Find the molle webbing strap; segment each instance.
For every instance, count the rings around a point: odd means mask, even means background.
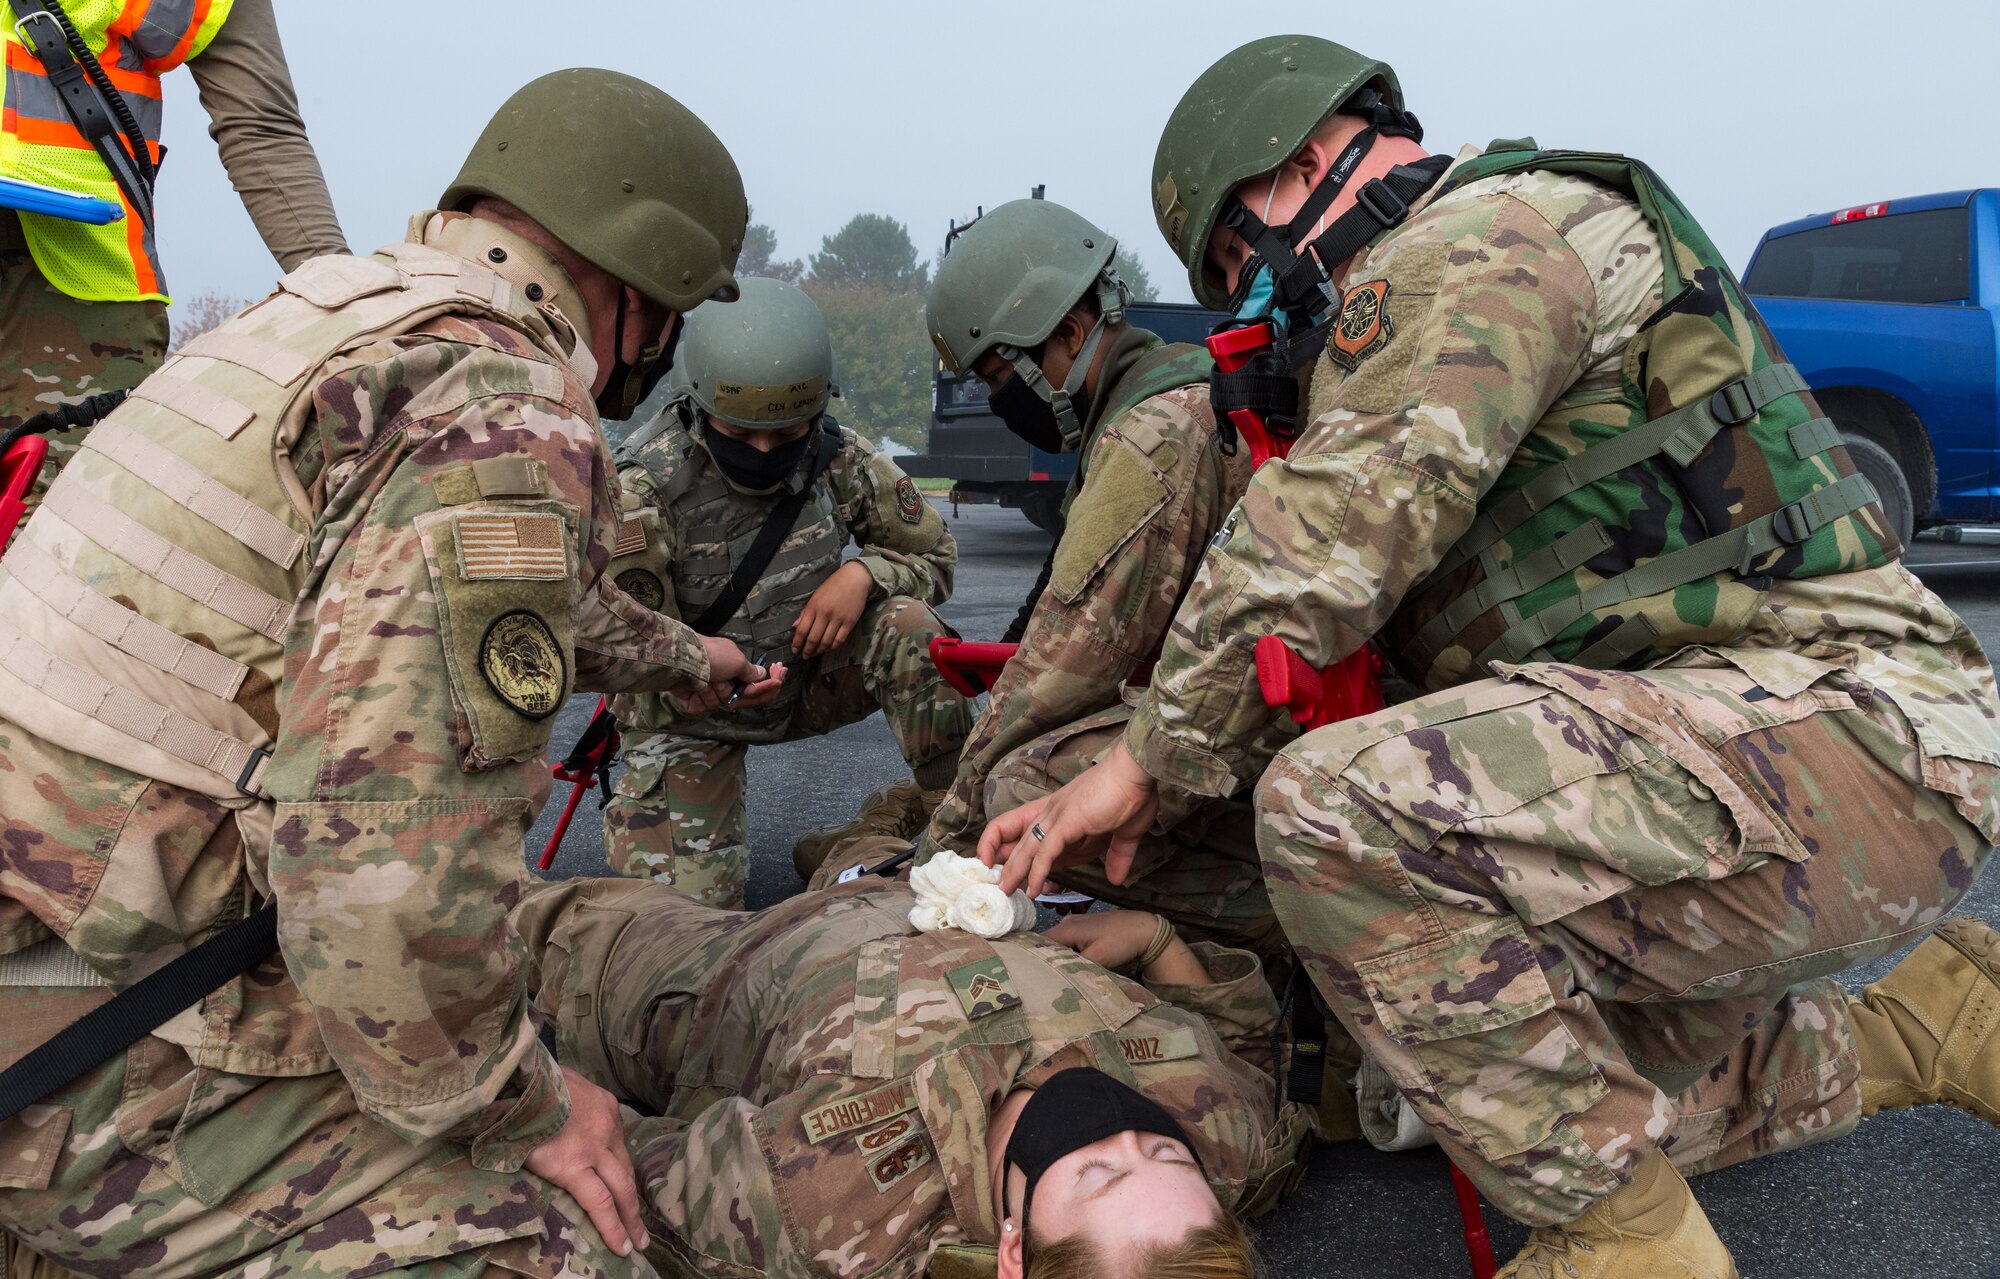
[[[169,449],[112,419],[98,426],[88,436],[83,449],[104,455],[127,471],[146,482],[179,505],[229,535],[279,568],[290,569],[305,546],[305,536]]]
[[[314,368],[319,362],[313,355],[278,342],[238,331],[233,325],[207,331],[180,347],[177,355],[183,358],[197,357],[231,364],[250,371],[277,385],[288,387]]]
[[[1473,590],[1461,595],[1428,621],[1417,636],[1416,648],[1426,666],[1458,635],[1490,609],[1528,594],[1565,575],[1612,547],[1615,541],[1595,519],[1567,532],[1549,545],[1489,573]]]
[[[282,640],[293,606],[179,548],[137,522],[85,488],[73,470],[65,469],[48,491],[43,505],[105,550],[173,590],[273,640]]]
[[[1547,506],[1623,470],[1662,455],[1686,467],[1724,426],[1741,424],[1778,399],[1809,389],[1804,379],[1791,364],[1775,364],[1722,388],[1710,396],[1621,433],[1548,468],[1512,492],[1490,502],[1453,546],[1432,575],[1447,574],[1511,534]],[[1815,443],[1819,437],[1794,432],[1793,446]],[[1823,447],[1798,454],[1801,458],[1825,451]],[[1718,406],[1729,416],[1717,416]]]
[[[224,655],[185,638],[83,585],[37,544],[24,536],[11,546],[4,565],[16,582],[86,633],[149,666],[214,697],[233,702],[250,669]]]
[[[213,431],[226,440],[232,439],[255,418],[254,410],[211,388],[173,376],[170,372],[164,370],[146,379],[131,391],[131,398],[159,405]]]
[[[1659,557],[1546,608],[1505,632],[1478,656],[1477,665],[1483,668],[1494,659],[1514,663],[1526,660],[1580,617],[1624,602],[1664,594],[1687,584],[1724,573],[1747,576],[1758,557],[1805,541],[1817,531],[1879,500],[1871,483],[1858,471],[1752,522]]]
[[[229,736],[129,691],[112,685],[93,673],[54,656],[0,616],[0,667],[30,688],[137,741],[224,778],[249,797],[261,797],[261,779],[270,750]]]

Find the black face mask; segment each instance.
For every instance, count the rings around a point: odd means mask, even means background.
[[[613,362],[603,390],[596,396],[595,401],[600,417],[625,422],[651,394],[660,381],[671,368],[675,352],[685,329],[685,317],[676,320],[672,333],[665,343],[643,348],[638,363],[628,363],[622,359],[625,309],[621,304],[614,326],[613,345]]]
[[[1065,443],[1059,420],[1052,405],[1041,397],[1017,374],[1013,374],[989,395],[988,406],[1010,431],[1036,448],[1052,453],[1063,453]],[[1078,421],[1089,421],[1089,398],[1087,390],[1079,388],[1072,398]]]
[[[810,429],[798,438],[766,452],[727,436],[705,424],[702,431],[703,444],[725,479],[733,486],[748,493],[760,495],[775,491],[799,469],[818,432]]]
[[[1199,1167],[1200,1155],[1178,1122],[1162,1106],[1100,1070],[1080,1066],[1058,1072],[1043,1083],[1020,1112],[1002,1164],[1020,1167],[1026,1176],[1022,1205],[1023,1232],[1038,1180],[1060,1159],[1094,1142],[1124,1131],[1146,1132],[1176,1140],[1187,1148]]]

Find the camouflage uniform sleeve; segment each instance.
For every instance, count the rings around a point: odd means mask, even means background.
[[[891,459],[880,453],[852,431],[842,428],[845,444],[829,475],[841,518],[859,548],[858,560],[874,579],[873,597],[907,596],[935,606],[950,598],[957,556],[956,542],[935,506],[921,495],[915,484]]]
[[[1590,271],[1560,232],[1528,205],[1506,194],[1441,200],[1349,272],[1349,295],[1386,284],[1385,325],[1363,342],[1345,375],[1331,347],[1315,373],[1309,424],[1287,459],[1260,467],[1172,625],[1152,686],[1130,722],[1125,743],[1138,762],[1160,782],[1205,796],[1229,795],[1254,772],[1253,742],[1276,715],[1259,696],[1252,650],[1258,637],[1276,633],[1313,665],[1326,665],[1360,648],[1470,524],[1479,498],[1494,483],[1520,441],[1581,369],[1590,352],[1596,302]]]
[[[594,607],[587,607],[577,629],[578,690],[616,694],[632,692],[686,692],[706,682],[710,668],[698,634],[680,619],[670,587],[657,611],[631,597],[615,583],[614,575],[606,570],[597,579]],[[653,500],[657,486],[644,466],[628,465],[617,471],[612,509]],[[675,552],[666,520],[661,520],[657,570],[661,582],[672,582],[671,565]],[[608,568],[616,549],[616,522],[602,567]]]
[[[333,441],[325,491],[331,495],[317,529],[313,574],[287,640],[286,685],[268,785],[277,803],[269,872],[279,911],[280,949],[362,1111],[413,1141],[440,1138],[465,1142],[475,1166],[512,1172],[567,1119],[568,1099],[560,1074],[527,1018],[522,944],[506,917],[524,887],[523,836],[549,789],[545,752],[554,713],[564,701],[576,620],[587,611],[612,525],[608,464],[576,378],[507,350],[441,339],[333,377],[315,392],[318,434]]]
[[[1259,1070],[1272,1074],[1274,1067],[1271,1038],[1279,1016],[1279,1008],[1256,956],[1246,951],[1223,947],[1211,942],[1193,942],[1190,946],[1212,977],[1211,984],[1194,986],[1148,983],[1148,989],[1158,998],[1203,1018],[1233,1055]]]
[[[1118,703],[1127,677],[1156,655],[1208,539],[1219,526],[1247,472],[1247,461],[1234,468],[1216,446],[1205,391],[1157,396],[1143,402],[1102,432],[1091,451],[1084,484],[1073,501],[1045,590],[1034,607],[1018,653],[1001,674],[962,754],[954,785],[932,820],[927,843],[968,854],[985,824],[984,789],[987,777],[1004,757],[1041,735]]]

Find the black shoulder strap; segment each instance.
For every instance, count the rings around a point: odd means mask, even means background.
[[[713,636],[732,618],[754,588],[780,547],[795,527],[799,515],[819,479],[843,446],[839,426],[828,417],[822,424],[819,447],[800,487],[774,505],[743,560],[736,567],[720,596],[691,624],[700,634]]]
[[[75,1081],[251,967],[276,948],[276,906],[271,904],[195,947],[68,1026],[0,1074],[0,1121]]]

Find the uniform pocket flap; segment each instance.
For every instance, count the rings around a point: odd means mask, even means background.
[[[1422,946],[1361,963],[1356,967],[1386,1032],[1400,1045],[1437,1042],[1514,1024],[1552,1008],[1553,995],[1519,920],[1510,916]]]
[[[42,1190],[48,1186],[73,1121],[73,1108],[60,1105],[32,1104],[0,1124],[0,1188]]]

